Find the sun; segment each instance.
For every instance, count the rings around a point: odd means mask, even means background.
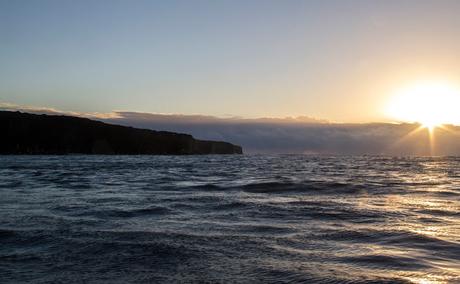
[[[387,107],[386,112],[390,118],[405,122],[416,122],[431,130],[444,124],[460,124],[460,113],[459,109],[460,103],[460,88],[448,82],[430,82],[426,81],[416,83],[400,89],[395,92]]]

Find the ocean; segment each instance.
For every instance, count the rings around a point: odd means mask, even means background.
[[[0,283],[424,283],[460,283],[460,158],[446,157],[315,156],[307,155],[139,156],[70,156],[0,156]]]

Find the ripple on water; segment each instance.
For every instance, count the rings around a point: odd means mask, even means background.
[[[419,283],[426,281],[456,283],[460,278],[460,205],[458,201],[460,181],[459,158],[387,157],[346,157],[287,155],[270,156],[244,155],[240,156],[74,156],[0,157],[0,278],[2,283],[47,282],[168,283]]]

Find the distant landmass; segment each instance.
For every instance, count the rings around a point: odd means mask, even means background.
[[[0,111],[0,154],[140,154],[163,155],[214,154],[242,154],[242,147],[225,142],[198,140],[189,135],[163,131],[157,131],[110,124],[84,118],[56,115],[41,115],[18,112]]]

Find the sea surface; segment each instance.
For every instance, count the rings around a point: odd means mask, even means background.
[[[211,156],[0,156],[0,283],[343,283],[460,283],[460,157],[396,157],[279,155],[273,156],[251,155]]]

